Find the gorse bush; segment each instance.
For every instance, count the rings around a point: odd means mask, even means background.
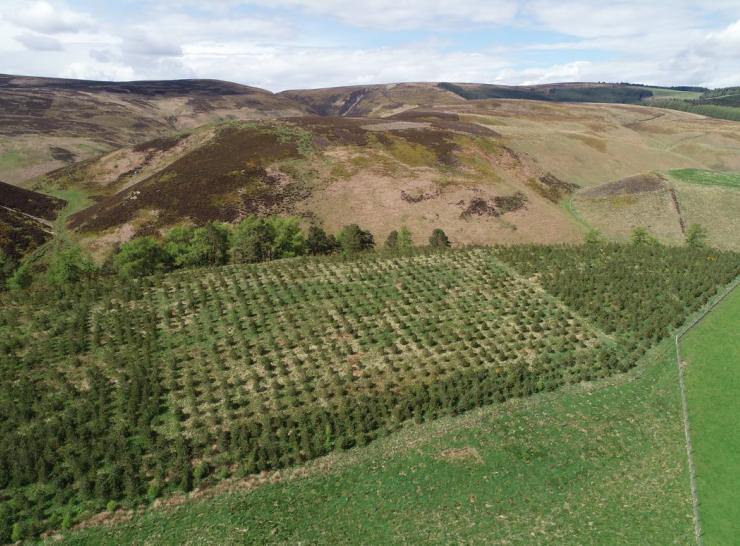
[[[176,491],[205,486],[231,475],[241,476],[298,463],[335,450],[363,445],[411,420],[421,421],[629,369],[637,355],[740,272],[739,255],[700,248],[593,244],[580,247],[520,247],[420,253],[410,256],[360,255],[359,259],[301,258],[267,264],[234,265],[138,278],[84,279],[61,290],[4,294],[0,315],[0,540],[9,541],[16,527],[27,537],[105,509],[112,500],[125,508]]]

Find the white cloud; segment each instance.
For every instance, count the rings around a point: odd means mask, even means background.
[[[53,37],[29,32],[25,32],[15,37],[18,42],[24,45],[27,49],[35,51],[60,51],[64,49],[62,43],[57,39]]]
[[[96,21],[88,14],[75,11],[61,4],[54,5],[46,1],[35,1],[28,3],[23,3],[22,7],[8,12],[7,18],[11,21],[22,27],[38,32],[47,34],[70,33],[93,29]]]
[[[118,57],[112,51],[105,49],[91,49],[89,52],[89,56],[94,60],[100,63],[105,63],[112,62]]]
[[[229,4],[251,4],[302,9],[307,12],[333,18],[358,27],[377,28],[388,30],[411,29],[456,29],[463,23],[479,25],[498,25],[511,22],[517,14],[519,3],[515,0],[367,0],[361,2],[349,2],[345,0],[246,0],[241,2],[225,2]]]
[[[0,72],[121,79],[208,77],[231,80],[273,89],[410,81],[472,81],[506,83],[540,83],[568,80],[632,81],[645,83],[724,85],[740,83],[740,1],[716,0],[706,4],[688,0],[660,0],[614,0],[606,5],[592,0],[367,0],[363,3],[327,0],[140,0],[133,9],[116,9],[115,14],[97,5],[96,18],[84,13],[85,0],[47,1],[0,0]],[[467,41],[466,30],[474,30],[475,46]]]
[[[126,37],[123,44],[123,51],[130,54],[159,57],[174,57],[182,55],[182,49],[179,44],[174,43],[164,36],[160,35],[159,36],[144,32],[136,32]]]
[[[503,60],[475,53],[445,52],[423,46],[399,48],[358,49],[352,50],[325,48],[283,48],[272,46],[256,45],[204,43],[184,48],[183,64],[202,77],[230,79],[276,90],[291,88],[314,87],[318,81],[327,86],[355,85],[404,81],[428,81],[437,80],[460,81],[484,81],[490,79],[498,68],[505,66]]]
[[[704,43],[700,46],[705,55],[710,56],[729,56],[736,58],[740,50],[740,19],[719,32],[713,32],[708,35]]]
[[[136,79],[138,76],[135,70],[129,66],[108,63],[104,64],[81,62],[73,62],[66,67],[59,75],[66,78],[110,81],[127,81]]]

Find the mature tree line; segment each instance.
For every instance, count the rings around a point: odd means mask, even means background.
[[[78,246],[60,246],[51,256],[45,271],[44,283],[53,286],[71,284],[102,274],[115,274],[129,279],[187,268],[263,262],[300,256],[339,254],[349,256],[377,249],[373,233],[355,224],[347,225],[334,236],[315,224],[303,231],[299,219],[292,217],[267,217],[249,216],[237,224],[231,225],[218,222],[210,222],[203,226],[182,225],[174,227],[162,238],[150,236],[138,237],[118,247],[100,269]],[[0,289],[25,289],[40,277],[33,263],[23,262],[19,264],[0,250]],[[392,230],[379,252],[401,254],[411,252],[416,247],[409,229],[403,225],[399,230]],[[693,224],[686,230],[686,245],[701,249],[707,246],[707,229],[698,224]],[[641,226],[632,230],[631,240],[634,245],[658,245],[659,241]],[[441,228],[432,231],[427,247],[434,249],[445,249],[451,246],[450,240]],[[603,243],[604,239],[596,230],[586,235],[586,243]]]
[[[134,278],[188,268],[264,262],[286,258],[338,254],[350,256],[376,249],[374,234],[356,224],[348,224],[336,234],[327,233],[323,228],[312,224],[305,232],[298,217],[266,217],[250,216],[233,225],[212,221],[202,226],[184,225],[176,226],[162,237],[142,236],[120,245],[100,268],[77,246],[62,246],[52,253],[43,278],[44,284],[56,286],[71,284],[103,274],[113,274],[127,278]],[[32,263],[18,264],[0,251],[0,290],[7,288],[18,290],[26,288],[41,277]],[[405,254],[415,248],[411,232],[404,226],[400,231],[393,230],[379,252]],[[440,228],[434,230],[429,240],[429,248],[442,249],[450,247],[449,239]]]

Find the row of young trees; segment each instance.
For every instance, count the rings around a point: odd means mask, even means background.
[[[709,234],[706,228],[699,224],[692,224],[686,229],[685,236],[685,241],[687,247],[694,248],[706,248]],[[635,245],[660,245],[659,240],[654,236],[643,226],[638,226],[632,229],[630,236],[630,242]],[[585,244],[603,244],[607,242],[601,233],[597,230],[590,230],[586,236]]]
[[[128,278],[135,278],[178,269],[244,263],[255,263],[306,255],[326,255],[340,253],[347,256],[375,249],[376,245],[373,234],[356,224],[347,225],[336,235],[328,233],[318,226],[311,226],[305,233],[296,217],[264,217],[251,216],[235,225],[212,222],[200,227],[192,226],[179,226],[174,228],[162,239],[149,236],[140,237],[121,245],[100,271],[91,259],[77,246],[62,247],[52,254],[46,273],[45,283],[54,286],[63,286],[104,273],[115,273]],[[31,263],[17,263],[0,250],[0,291],[7,288],[16,290],[27,288],[38,277]],[[405,227],[391,231],[380,251],[404,254],[415,248],[412,233]],[[708,231],[700,224],[693,224],[686,230],[686,245],[693,248],[703,248],[707,246]],[[658,245],[658,240],[642,227],[636,227],[631,233],[631,242],[636,245]],[[436,228],[429,237],[429,247],[439,249],[450,248],[450,241],[442,229]],[[586,243],[605,243],[603,237],[595,230],[586,236]]]

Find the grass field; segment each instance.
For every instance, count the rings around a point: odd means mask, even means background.
[[[719,186],[740,189],[740,172],[725,172],[697,169],[679,169],[668,172],[671,176],[681,181],[693,184],[709,186]]]
[[[569,387],[562,391],[522,399],[425,424],[407,426],[398,433],[365,447],[327,456],[307,465],[305,478],[287,478],[285,482],[221,495],[205,501],[192,501],[168,510],[151,510],[124,526],[94,528],[70,534],[64,544],[393,544],[426,543],[551,544],[690,544],[693,530],[674,355],[670,344],[664,343],[648,354],[632,372],[610,379]]]
[[[26,159],[23,154],[16,151],[11,150],[4,153],[0,154],[0,169],[8,169],[20,166],[26,164]]]
[[[688,100],[697,99],[701,97],[703,93],[702,92],[688,91],[684,91],[672,89],[649,87],[645,87],[644,89],[651,91],[654,95],[644,100],[647,102],[657,99],[673,99]]]
[[[740,410],[740,341],[737,336],[740,328],[740,290],[736,289],[681,341],[686,366],[686,386],[697,476],[697,484],[705,545],[734,545],[740,534],[740,491],[737,486],[737,478],[740,474],[740,430],[738,426]]]

